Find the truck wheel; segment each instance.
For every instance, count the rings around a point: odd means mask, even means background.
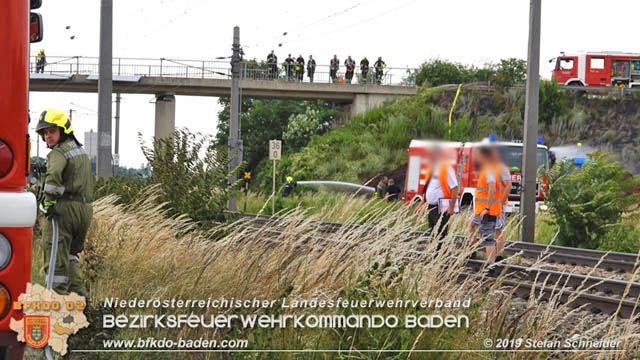
[[[461,210],[464,210],[472,206],[473,200],[473,199],[472,195],[468,194],[464,194],[466,195],[463,195],[460,205]]]
[[[579,81],[573,81],[569,83],[568,86],[577,86],[584,87],[584,85]],[[576,91],[575,92],[578,97],[584,96],[586,93],[586,91],[580,90]]]

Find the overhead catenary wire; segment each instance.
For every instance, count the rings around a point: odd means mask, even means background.
[[[363,2],[359,2],[349,6],[339,11],[334,12],[319,19],[313,21],[309,23],[301,25],[295,29],[283,32],[282,34],[274,37],[270,40],[262,40],[255,43],[251,45],[244,45],[248,48],[255,49],[265,47],[268,45],[275,47],[273,43],[279,39],[283,38],[286,36],[290,37],[292,33],[293,35],[303,30],[327,21],[349,13],[366,3]],[[370,5],[375,2],[380,0],[373,0],[368,2],[367,1],[366,5]],[[284,44],[289,42],[282,42],[277,44],[278,47],[280,47]]]
[[[372,21],[389,14],[401,9],[417,1],[415,0],[410,0],[391,9],[390,10],[386,10],[374,16],[360,21],[346,26],[323,33],[318,34],[292,40],[281,43],[284,44],[299,42],[326,36],[355,27],[368,22]]]

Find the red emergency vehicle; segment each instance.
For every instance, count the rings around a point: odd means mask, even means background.
[[[404,190],[404,200],[409,203],[418,202],[422,202],[426,183],[425,174],[429,165],[429,152],[437,147],[441,151],[445,152],[444,157],[452,160],[457,164],[459,163],[460,151],[462,144],[461,142],[453,142],[422,140],[412,140],[409,149],[409,155],[406,173]]]
[[[25,191],[30,162],[30,140],[28,136],[28,105],[30,2],[26,0],[0,0],[3,18],[0,22],[0,82],[0,111],[3,117],[0,132],[0,359],[22,359],[25,344],[16,342],[16,333],[9,328],[11,318],[22,319],[22,313],[12,309],[12,302],[26,290],[26,283],[31,280],[32,230],[36,217],[36,200],[33,194]]]
[[[501,155],[501,159],[510,169],[512,181],[512,186],[506,211],[510,213],[519,212],[520,202],[520,187],[522,180],[522,167],[523,145],[522,141],[498,141],[487,138],[482,141],[461,143],[457,142],[438,142],[442,148],[456,151],[456,168],[461,191],[461,206],[472,206],[479,172],[475,167],[474,148],[481,146],[491,145],[497,147]],[[410,203],[423,201],[425,181],[424,176],[427,165],[424,160],[427,156],[427,152],[433,143],[432,141],[412,140],[409,150],[409,155],[405,183],[405,201]],[[543,145],[540,138],[537,147],[537,168],[549,169],[549,151],[547,146]],[[536,210],[545,210],[543,192],[539,184],[546,188],[548,184],[548,178],[538,179],[536,190],[537,195]]]
[[[552,73],[552,77],[560,84],[578,86],[602,86],[625,87],[640,87],[640,54],[634,53],[610,52],[589,52],[585,53],[567,54],[563,53],[559,56],[550,60],[550,62],[555,62],[555,67]]]

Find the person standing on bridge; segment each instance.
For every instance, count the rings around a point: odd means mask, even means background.
[[[309,55],[309,59],[307,62],[307,72],[310,82],[313,83],[314,73],[315,73],[316,63],[314,59],[313,60],[312,55]]]
[[[353,77],[355,65],[355,61],[350,57],[352,56],[348,56],[348,58],[346,59],[344,64],[346,68],[345,73],[345,78],[347,82],[347,83],[351,83]]]
[[[337,73],[339,69],[339,60],[335,54],[334,56],[330,61],[330,77],[331,81],[335,83],[337,80]]]
[[[40,49],[40,50],[36,57],[36,73],[41,72],[39,73],[43,73],[46,63],[46,58],[45,51],[44,49]]]
[[[380,56],[377,61],[374,64],[374,66],[376,74],[376,84],[380,85],[382,83],[382,79],[386,65],[386,64],[382,59]]]
[[[290,53],[287,58],[284,62],[283,65],[284,68],[286,73],[287,81],[291,81],[293,78],[294,59],[290,56],[292,55]]]
[[[83,251],[85,239],[93,214],[92,204],[94,189],[94,180],[91,170],[90,160],[81,143],[75,138],[70,120],[65,112],[54,109],[48,109],[41,114],[36,130],[51,150],[47,156],[47,170],[42,181],[43,206],[46,218],[43,227],[45,270],[54,272],[53,282],[56,293],[65,295],[74,292],[86,298],[88,294],[80,267],[78,254]],[[49,270],[49,260],[52,247],[52,218],[58,221],[58,245],[55,268]]]
[[[269,79],[273,79],[277,78],[277,57],[274,52],[274,50],[271,50],[271,52],[267,57],[267,64],[269,67]]]
[[[302,82],[303,80],[304,73],[305,67],[304,68],[305,62],[305,61],[302,55],[300,54],[298,58],[296,60],[296,67],[295,65],[296,73],[296,77],[298,82]]]
[[[361,81],[362,83],[366,83],[367,81],[367,77],[369,69],[369,62],[366,56],[364,57],[363,57],[360,63],[361,75]]]

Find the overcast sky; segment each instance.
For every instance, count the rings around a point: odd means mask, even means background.
[[[365,55],[370,59],[382,56],[390,67],[416,67],[425,60],[436,57],[478,65],[508,57],[527,58],[529,0],[472,0],[442,1],[397,0],[285,1],[137,0],[131,1],[114,0],[114,57],[129,57],[191,59],[208,59],[230,55],[233,25],[239,25],[246,58],[264,59],[270,50],[274,48],[281,61],[289,54],[314,55],[318,64],[327,64],[334,52],[342,60],[349,54],[358,59]],[[637,28],[633,21],[603,21],[603,13],[640,14],[640,2],[635,0],[613,0],[606,2],[591,0],[569,0],[565,1],[543,1],[542,18],[541,75],[549,79],[552,66],[546,61],[562,51],[603,50],[638,52],[635,43]],[[44,17],[44,41],[32,45],[33,56],[42,47],[51,61],[51,56],[97,56],[99,52],[99,0],[43,0],[43,7],[38,10]],[[153,95],[132,95],[124,94],[121,107],[120,165],[137,168],[145,161],[137,142],[137,133],[141,131],[148,140],[154,133],[154,112]],[[73,127],[81,142],[85,132],[97,128],[97,94],[31,92],[30,105],[33,119],[45,108],[74,109]],[[208,134],[215,134],[218,107],[217,98],[176,96],[176,126]],[[41,142],[40,155],[48,153]]]

